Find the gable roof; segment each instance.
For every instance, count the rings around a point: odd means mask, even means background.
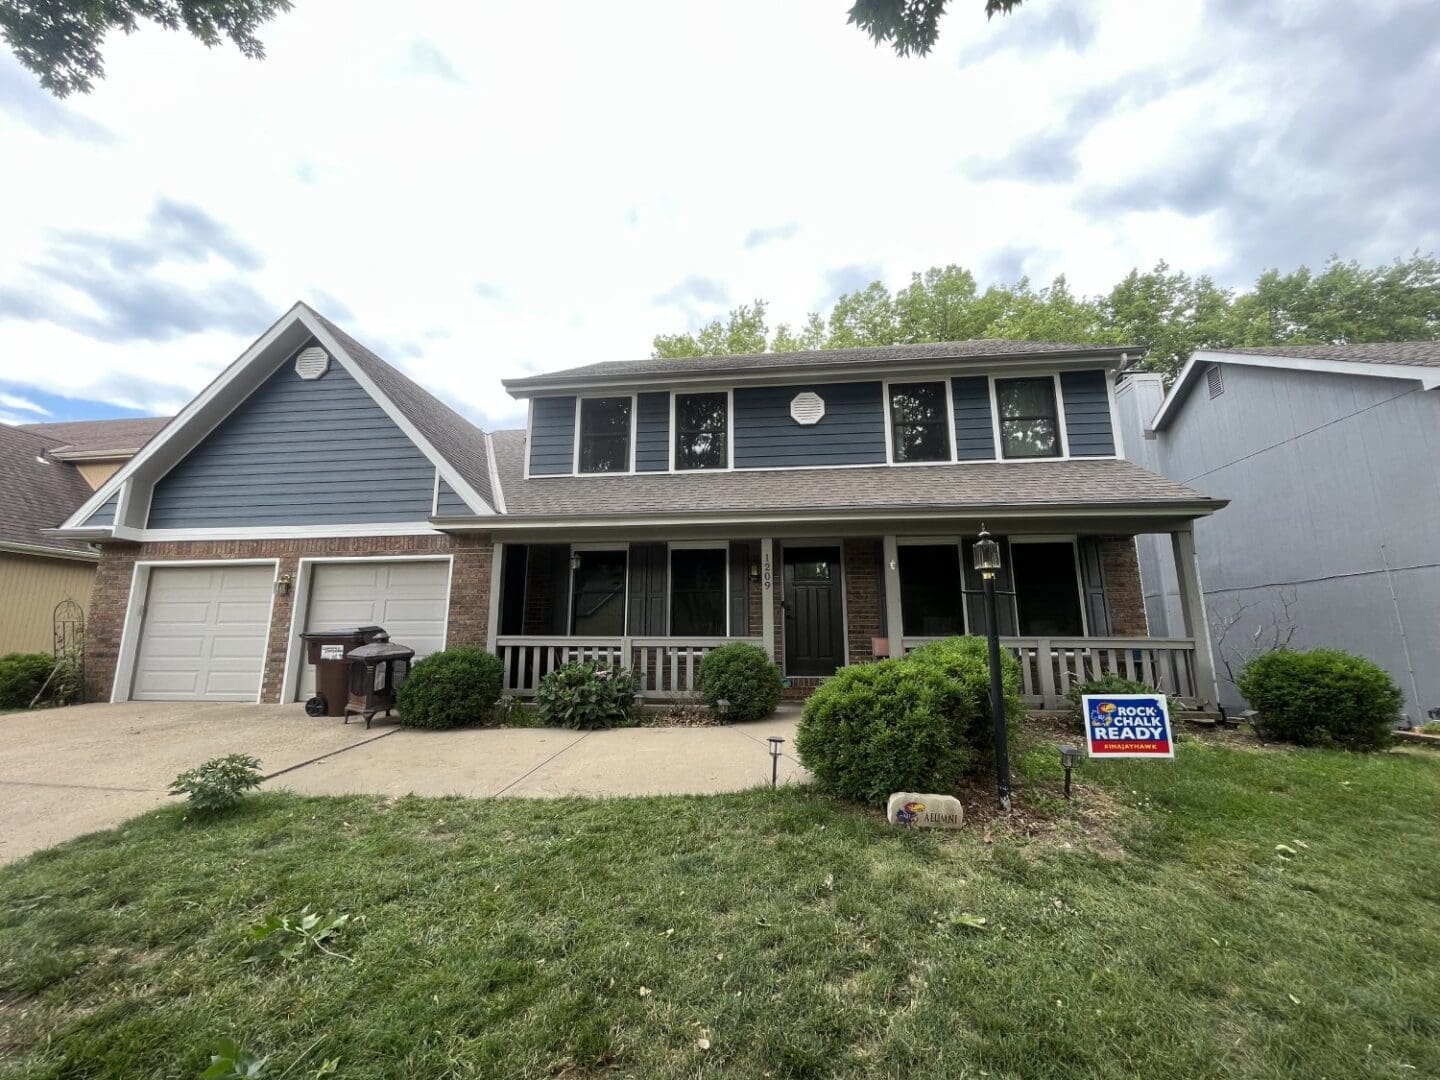
[[[924,363],[952,360],[1023,360],[1114,357],[1123,361],[1141,356],[1146,351],[1142,347],[993,339],[974,339],[961,341],[819,350],[600,362],[522,378],[502,380],[507,391],[521,396],[539,391],[660,376],[683,376],[758,373],[769,375],[838,367],[862,372],[907,362]]]
[[[59,554],[94,556],[90,546],[80,541],[49,536],[43,531],[56,527],[91,497],[91,488],[77,468],[53,457],[51,452],[57,444],[54,440],[19,428],[0,425],[0,474],[6,481],[5,513],[0,515],[0,548],[41,549]]]
[[[51,440],[55,445],[55,454],[63,456],[76,455],[99,456],[106,453],[122,456],[135,453],[169,423],[170,417],[150,417],[146,418],[123,418],[25,424],[17,425],[18,429]]]
[[[78,536],[123,536],[130,527],[125,521],[87,528],[85,522],[135,478],[152,484],[197,445],[204,435],[248,399],[280,365],[306,345],[318,341],[339,365],[344,367],[432,463],[442,477],[481,516],[494,513],[494,505],[490,497],[490,472],[483,433],[310,307],[297,302],[204,389],[186,407],[68,518],[62,528]],[[127,498],[119,499],[123,520]]]
[[[507,430],[492,433],[500,479],[507,503],[507,519],[566,518],[578,525],[599,517],[667,517],[682,525],[687,515],[734,515],[775,513],[972,511],[1144,508],[1206,514],[1226,504],[1123,459],[1081,459],[1015,462],[972,462],[904,468],[882,465],[864,467],[625,474],[524,478],[525,431]]]
[[[435,448],[490,505],[496,503],[490,481],[490,469],[484,432],[453,409],[388,363],[326,318],[306,306],[343,349]]]
[[[1440,341],[1394,342],[1268,346],[1260,347],[1212,348],[1197,351],[1190,356],[1148,426],[1151,431],[1161,431],[1176,414],[1187,397],[1199,371],[1212,365],[1226,363],[1304,371],[1417,380],[1426,391],[1440,386]]]

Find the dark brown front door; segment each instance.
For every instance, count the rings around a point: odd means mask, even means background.
[[[783,589],[786,674],[794,676],[829,676],[844,663],[840,551],[839,547],[786,547],[783,556]]]

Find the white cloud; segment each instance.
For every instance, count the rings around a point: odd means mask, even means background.
[[[38,417],[51,415],[49,410],[35,402],[17,395],[0,392],[0,406],[7,410],[17,410],[22,413],[36,414],[27,421],[14,421],[17,422],[37,422]],[[6,415],[16,415],[11,412]]]
[[[1270,62],[1270,53],[1306,26],[1221,22],[1197,0],[1152,4],[1037,0],[989,23],[977,3],[952,5],[933,56],[900,60],[845,24],[843,3],[630,4],[618,23],[611,8],[577,1],[549,6],[542,26],[531,6],[308,0],[264,29],[269,58],[259,63],[153,28],[107,40],[108,77],[92,95],[66,101],[63,123],[36,105],[0,110],[0,149],[26,167],[8,172],[0,232],[0,381],[157,412],[177,408],[264,329],[210,328],[160,340],[109,340],[54,321],[3,318],[5,295],[36,295],[58,231],[141,237],[160,198],[204,211],[261,260],[251,271],[220,259],[137,268],[151,306],[240,284],[262,297],[271,318],[307,298],[392,360],[490,425],[516,421],[522,413],[498,385],[502,377],[589,361],[647,356],[651,337],[759,296],[770,300],[772,320],[798,321],[860,267],[901,285],[910,271],[957,261],[983,272],[1020,266],[1040,280],[1063,271],[1077,290],[1102,290],[1130,268],[1164,258],[1177,267],[1245,280],[1261,266],[1238,266],[1223,208],[1188,211],[1173,204],[1191,190],[1179,182],[1153,205],[1096,202],[1104,192],[1148,185],[1188,153],[1250,153],[1219,138],[1250,123],[1283,127],[1319,77]],[[1073,140],[1074,176],[1011,175],[965,163],[1008,158],[1039,135]],[[1402,213],[1356,257],[1384,258],[1435,242],[1436,223]],[[1343,175],[1288,160],[1269,143],[1266,178],[1343,187]],[[658,307],[654,301],[684,283],[707,283],[685,303]],[[1377,7],[1405,14],[1418,0],[1395,0]],[[1423,95],[1376,108],[1422,108]],[[1295,247],[1266,260],[1285,265]]]

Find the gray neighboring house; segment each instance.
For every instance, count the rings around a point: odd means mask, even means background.
[[[1167,394],[1158,374],[1130,374],[1116,392],[1126,455],[1147,469],[1231,502],[1221,514],[1196,520],[1196,546],[1224,705],[1240,705],[1241,697],[1226,676],[1225,658],[1235,667],[1257,630],[1266,641],[1294,627],[1294,647],[1330,646],[1369,657],[1389,671],[1406,695],[1408,716],[1418,722],[1440,702],[1440,360],[1440,341],[1205,350],[1193,354]],[[1152,537],[1140,536],[1141,576],[1151,634],[1163,635],[1179,621],[1174,570]]]

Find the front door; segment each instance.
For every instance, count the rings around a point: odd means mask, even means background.
[[[840,551],[839,547],[786,547],[783,554],[783,601],[785,636],[785,671],[790,676],[831,676],[844,662]]]

